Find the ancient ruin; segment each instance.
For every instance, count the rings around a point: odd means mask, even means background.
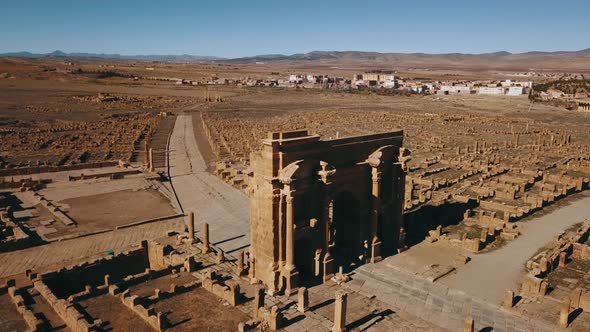
[[[403,147],[403,131],[331,140],[320,140],[320,136],[301,131],[271,133],[264,141],[262,150],[252,155],[250,190],[251,235],[250,260],[253,266],[251,277],[262,281],[270,292],[283,289],[288,293],[295,291],[299,281],[316,279],[329,280],[338,266],[345,266],[347,271],[351,264],[380,261],[382,253],[392,253],[398,246],[399,231],[402,224],[402,206],[404,199],[404,169],[410,153]]]
[[[10,331],[357,331],[588,331],[590,322],[590,133],[588,129],[588,58],[585,53],[452,55],[315,52],[305,54],[241,59],[117,58],[55,54],[42,57],[0,56],[0,330]]]

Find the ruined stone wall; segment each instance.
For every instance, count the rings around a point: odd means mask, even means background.
[[[74,294],[82,292],[87,285],[94,287],[104,284],[104,275],[110,275],[112,280],[122,280],[125,276],[142,272],[149,266],[146,257],[145,248],[142,248],[125,252],[114,256],[108,256],[60,270],[52,272],[43,273],[40,277],[58,298],[66,298]]]

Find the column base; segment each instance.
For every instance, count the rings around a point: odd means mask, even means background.
[[[283,280],[284,286],[283,284],[285,291],[285,295],[291,295],[297,293],[298,288],[299,272],[296,270],[289,271],[285,270],[281,279]]]

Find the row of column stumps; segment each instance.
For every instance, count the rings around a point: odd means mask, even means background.
[[[195,235],[194,212],[189,212],[188,231],[188,244],[194,244],[197,240]],[[203,240],[201,248],[203,253],[210,253],[209,231],[209,227],[208,223],[203,223]],[[245,273],[244,264],[244,250],[240,250],[238,256],[236,270],[236,275],[241,276]],[[217,253],[217,264],[221,263],[226,260],[224,254],[220,249]]]
[[[559,321],[558,324],[561,329],[566,329],[570,323],[569,320],[571,305],[572,301],[569,296],[565,296],[560,303]],[[511,290],[507,290],[504,299],[503,303],[503,307],[507,309],[514,307],[515,293]],[[575,294],[580,294],[581,290],[574,294],[574,299],[576,296]],[[563,260],[564,259],[560,259],[560,265]],[[573,305],[576,307],[576,304]]]
[[[203,239],[202,248],[201,248],[203,253],[209,253],[210,251],[209,234],[209,227],[208,223],[203,223]],[[196,242],[195,233],[194,214],[195,213],[191,212],[189,213],[188,232],[189,240],[189,244],[192,244]]]
[[[335,300],[334,319],[332,332],[342,332],[346,331],[346,321],[347,299],[348,294],[345,291],[339,290],[335,292]],[[297,294],[297,309],[299,312],[304,313],[309,309],[309,296],[307,288],[303,287],[299,287]],[[264,307],[265,291],[264,287],[259,286],[256,290],[254,297],[253,317],[256,319],[259,318],[259,308]]]
[[[346,319],[347,297],[347,293],[343,291],[337,291],[335,297],[334,325],[332,331],[335,332],[341,332],[346,331]],[[300,287],[297,292],[298,299],[297,310],[303,313],[309,309],[309,297],[308,290],[304,287]],[[254,318],[258,318],[258,309],[264,306],[265,291],[263,287],[258,287],[254,299]],[[189,242],[191,244],[196,242],[195,234],[194,213],[190,211],[188,224]],[[208,253],[210,251],[209,246],[209,227],[208,223],[203,223],[203,238],[202,249],[204,253]],[[244,251],[240,249],[237,259],[236,273],[241,276],[244,272]],[[218,252],[222,255],[221,260],[223,260],[223,252]],[[220,260],[218,256],[218,261]]]

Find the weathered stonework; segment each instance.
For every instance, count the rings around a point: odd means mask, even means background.
[[[250,218],[251,222],[250,277],[263,282],[268,292],[283,290],[292,294],[300,281],[315,279],[328,280],[336,267],[380,261],[382,255],[393,252],[397,247],[402,218],[404,195],[406,162],[409,158],[409,151],[403,148],[403,130],[378,134],[331,140],[320,140],[320,136],[301,131],[271,133],[263,142],[263,149],[251,154],[250,193],[251,203]]]

